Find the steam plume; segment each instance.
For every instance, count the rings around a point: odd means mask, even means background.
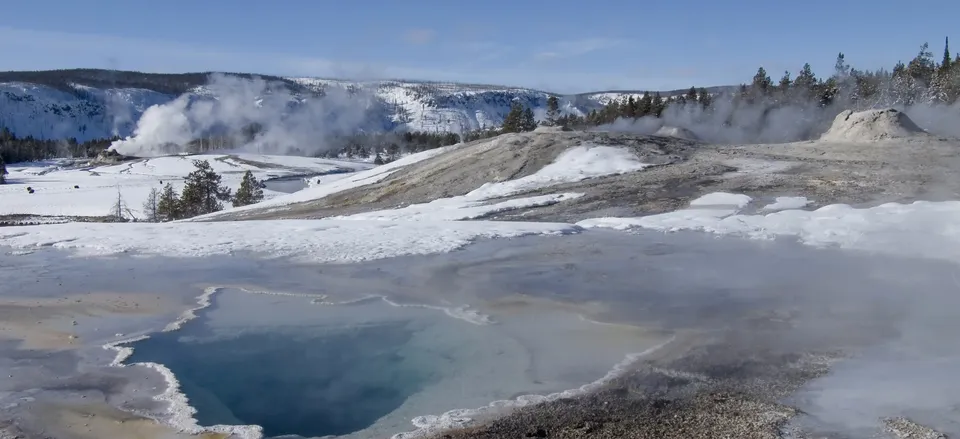
[[[283,83],[269,82],[260,78],[248,79],[221,74],[211,74],[208,85],[196,92],[183,94],[169,103],[149,107],[140,118],[132,136],[113,143],[110,148],[124,155],[141,156],[153,156],[186,151],[189,143],[205,138],[229,139],[229,144],[238,150],[280,154],[295,152],[302,154],[313,154],[329,149],[327,141],[333,137],[352,133],[365,128],[373,119],[369,114],[375,110],[376,101],[373,94],[361,89],[347,90],[331,86],[322,97],[308,97],[295,95]]]

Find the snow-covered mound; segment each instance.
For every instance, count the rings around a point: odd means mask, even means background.
[[[906,138],[924,135],[928,134],[918,126],[905,114],[895,109],[882,109],[857,112],[850,110],[842,111],[835,119],[831,127],[821,136],[819,140],[841,142],[871,142],[888,139]]]
[[[199,220],[303,218],[332,218],[398,220],[457,220],[482,218],[501,213],[570,202],[580,198],[587,189],[615,176],[641,171],[652,165],[666,165],[679,158],[665,154],[663,146],[647,137],[626,134],[557,131],[549,134],[544,132],[512,133],[474,142],[462,143],[411,155],[391,163],[335,180],[319,182],[306,189],[252,206],[245,206],[195,218]],[[674,153],[678,154],[682,147],[666,142]]]
[[[128,161],[113,165],[91,166],[87,163],[68,160],[56,160],[8,165],[8,184],[0,185],[0,215],[28,215],[101,217],[109,215],[119,195],[133,217],[142,218],[142,206],[152,188],[159,190],[167,183],[172,183],[177,192],[182,189],[184,177],[194,170],[193,160],[207,160],[221,177],[224,185],[236,190],[245,171],[249,170],[259,179],[264,180],[273,178],[346,172],[371,168],[371,164],[313,158],[248,154],[206,154],[169,156]],[[265,189],[264,194],[267,199],[283,194]]]
[[[490,215],[518,209],[544,206],[581,197],[583,193],[569,192],[519,198],[501,202],[493,202],[497,199],[509,197],[566,183],[572,183],[594,178],[639,171],[651,165],[639,161],[638,157],[625,148],[596,145],[580,145],[564,151],[552,162],[531,175],[507,181],[487,183],[464,195],[436,199],[426,203],[413,204],[400,208],[370,212],[340,217],[344,219],[403,221],[401,220],[460,220],[480,218]]]
[[[690,130],[680,127],[663,125],[653,134],[656,136],[676,138],[690,140],[699,140],[699,138]]]

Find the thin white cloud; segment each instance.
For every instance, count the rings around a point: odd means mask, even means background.
[[[610,38],[585,38],[585,39],[554,42],[544,49],[534,55],[535,60],[547,60],[561,58],[569,58],[581,56],[594,52],[623,46],[629,44],[629,40]]]
[[[469,60],[443,68],[423,68],[362,61],[338,60],[292,54],[249,52],[170,41],[140,39],[98,34],[30,30],[0,26],[0,51],[8,56],[0,57],[0,70],[38,70],[72,68],[97,68],[165,72],[227,71],[294,76],[305,76],[352,79],[416,79],[524,86],[564,93],[604,89],[614,85],[624,88],[657,89],[690,87],[689,79],[678,83],[675,78],[658,78],[648,74],[639,75],[634,71],[598,71],[589,66],[577,69],[558,71],[534,64],[505,67],[498,59],[520,49],[490,41],[467,42],[454,49],[468,55]],[[616,40],[588,39],[557,44],[558,53],[582,54],[623,43]]]
[[[436,36],[436,32],[431,29],[419,28],[421,29],[409,29],[404,34],[404,40],[410,44],[421,45],[432,42]]]

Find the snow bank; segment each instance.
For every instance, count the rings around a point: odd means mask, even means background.
[[[477,238],[514,237],[533,234],[565,234],[578,232],[580,228],[567,224],[545,223],[462,222],[431,221],[398,223],[381,221],[295,220],[192,223],[124,223],[120,224],[76,223],[36,226],[9,227],[0,229],[0,245],[23,249],[46,247],[71,250],[78,256],[112,255],[130,253],[152,256],[199,257],[249,252],[275,258],[285,257],[304,262],[355,262],[406,255],[446,252],[461,248]]]
[[[624,148],[594,145],[581,145],[567,150],[558,156],[555,161],[529,176],[503,182],[485,184],[465,196],[477,199],[486,199],[509,196],[519,193],[543,188],[554,185],[581,181],[586,179],[626,173],[641,170],[652,165],[640,162],[635,154]]]
[[[882,109],[857,112],[850,110],[843,111],[835,119],[831,127],[821,136],[819,140],[841,142],[872,142],[886,139],[911,137],[926,134],[926,132],[918,126],[905,114],[895,109]]]
[[[414,204],[403,208],[375,211],[346,216],[336,217],[336,219],[353,220],[423,221],[451,221],[475,219],[519,209],[547,206],[582,197],[582,193],[562,193],[539,196],[521,198],[489,204],[484,200],[472,200],[465,197],[454,197],[438,199],[428,203]]]
[[[960,263],[960,201],[934,202],[919,201],[909,204],[889,203],[870,208],[857,209],[845,204],[830,205],[811,211],[793,209],[761,215],[741,215],[734,210],[693,208],[657,215],[634,218],[599,218],[582,221],[576,225],[586,228],[602,227],[623,230],[642,228],[665,231],[691,230],[761,239],[772,239],[782,237],[793,237],[806,244],[816,246],[832,246],[912,257],[943,259]]]
[[[521,193],[546,188],[557,184],[577,182],[586,179],[641,170],[651,165],[639,162],[637,156],[626,149],[606,146],[584,145],[569,149],[558,156],[556,160],[533,174],[518,179],[485,184],[465,195],[437,199],[427,203],[414,204],[401,208],[376,211],[340,217],[341,219],[380,220],[458,220],[473,219],[522,208],[541,207],[581,197],[582,193],[563,193],[521,198],[495,203],[487,202],[492,199],[511,196]]]

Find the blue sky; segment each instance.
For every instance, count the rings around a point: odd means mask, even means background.
[[[954,53],[960,50],[960,2],[953,0],[902,1],[896,0],[806,0],[801,2],[744,0],[490,0],[478,2],[427,0],[402,2],[386,0],[190,0],[143,1],[139,0],[31,0],[5,3],[0,19],[0,71],[86,67],[168,72],[219,70],[298,76],[435,79],[526,86],[561,92],[575,92],[606,89],[668,89],[747,82],[762,64],[776,80],[787,69],[794,72],[809,61],[817,74],[830,72],[837,52],[843,51],[855,67],[874,68],[912,59],[922,42],[929,42],[938,60],[942,52],[943,37],[955,31]]]

